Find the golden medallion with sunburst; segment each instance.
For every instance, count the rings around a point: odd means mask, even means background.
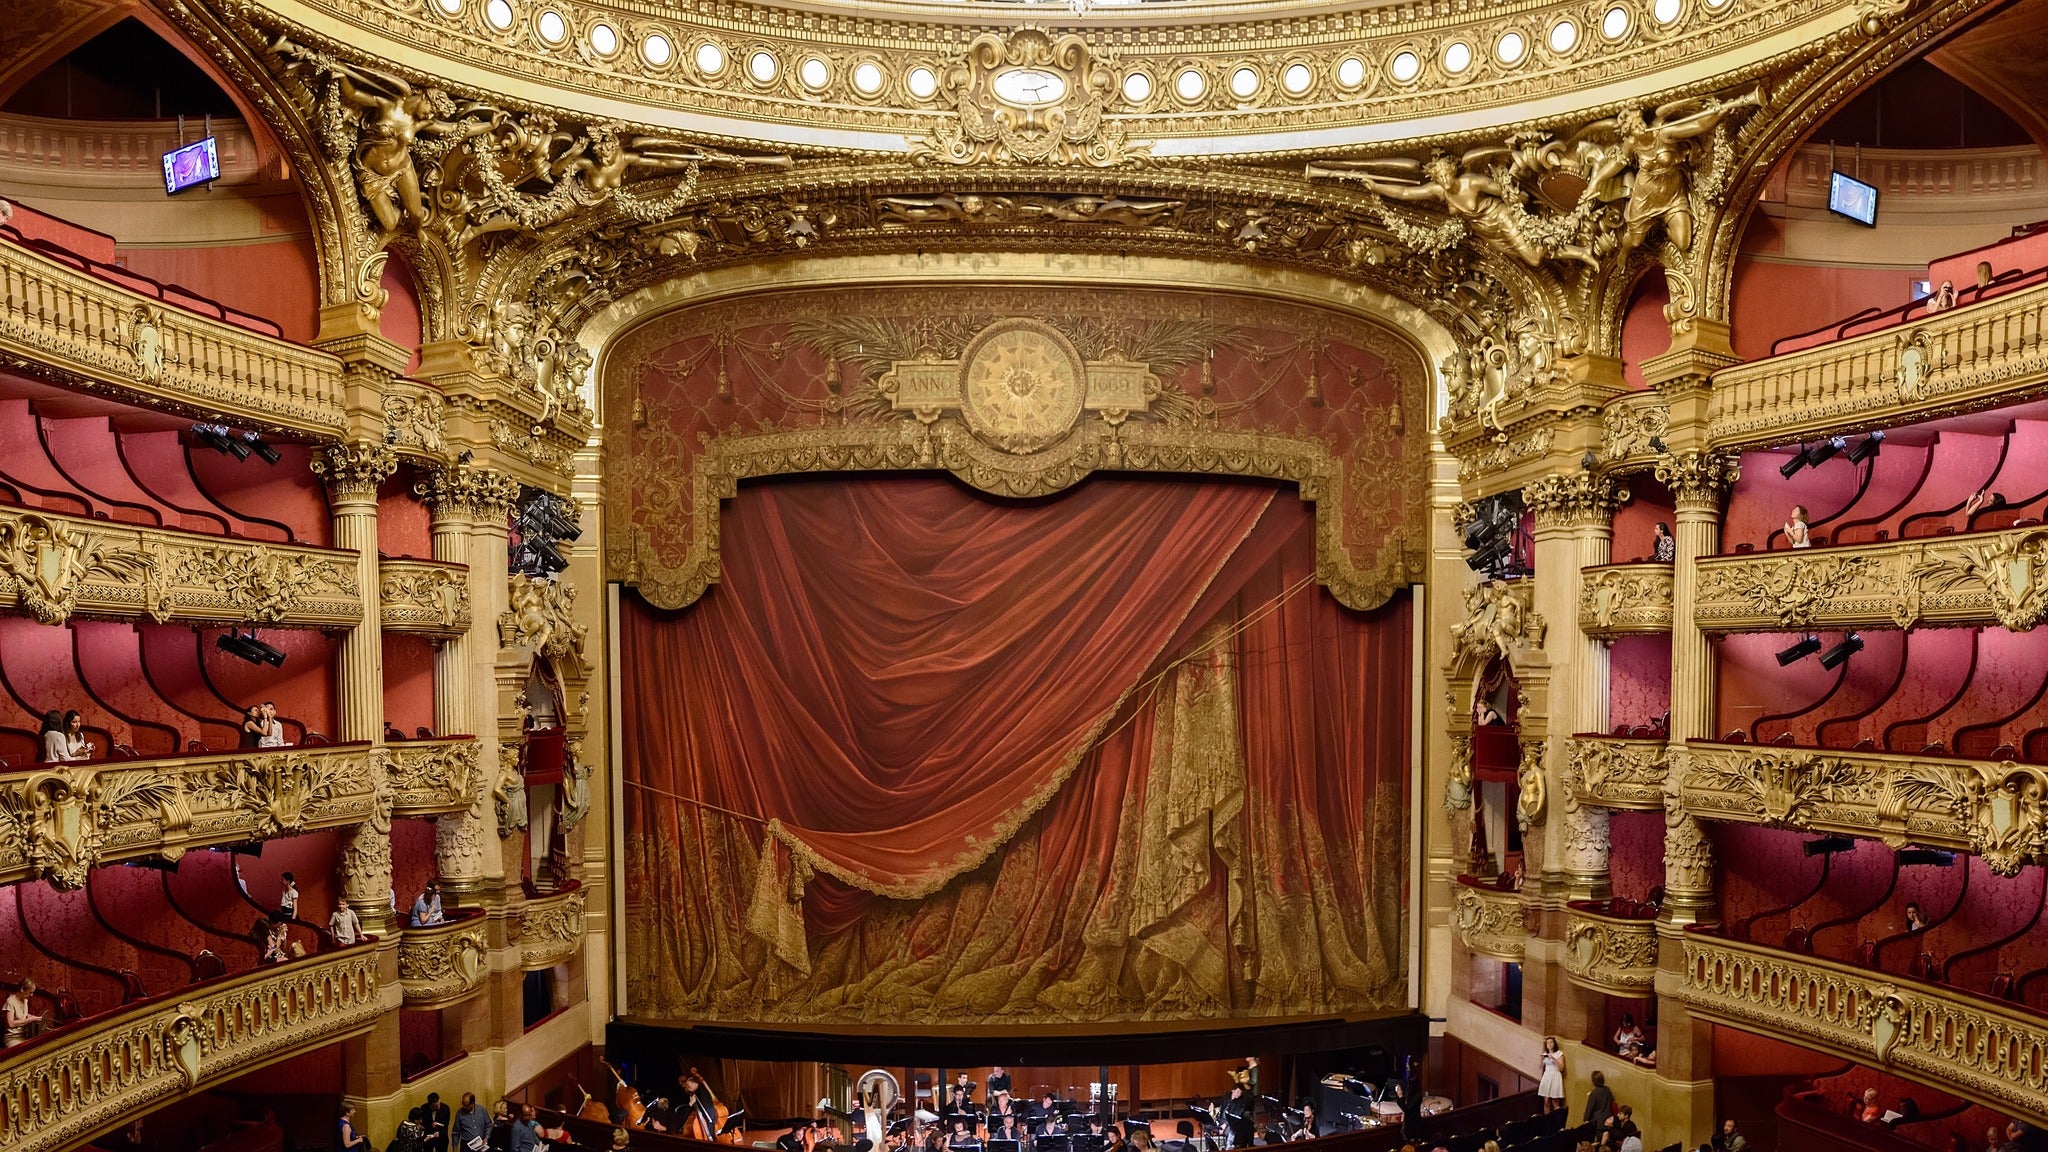
[[[962,358],[962,409],[968,426],[979,438],[1006,451],[1020,454],[1041,450],[1067,435],[1082,411],[1086,387],[1081,357],[1062,333],[1038,321],[1017,318],[992,324],[973,339]]]

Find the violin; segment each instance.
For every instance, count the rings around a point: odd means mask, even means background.
[[[699,1070],[693,1065],[686,1075],[678,1078],[678,1086],[686,1086],[688,1081],[694,1080],[699,1087],[685,1102],[685,1114],[680,1135],[705,1142],[717,1142],[730,1114],[728,1108],[720,1102]],[[739,1133],[735,1132],[730,1143],[740,1143]]]

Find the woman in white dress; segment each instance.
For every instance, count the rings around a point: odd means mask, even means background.
[[[1564,1060],[1556,1037],[1547,1036],[1544,1040],[1539,1081],[1537,1091],[1545,1113],[1565,1107],[1563,1072]]]

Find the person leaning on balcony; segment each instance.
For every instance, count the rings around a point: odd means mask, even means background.
[[[409,920],[410,926],[419,927],[443,924],[445,919],[437,881],[429,880],[412,907]]]
[[[1801,549],[1810,547],[1811,539],[1807,510],[1804,505],[1794,505],[1790,518],[1782,528],[1792,548]]]
[[[1604,1123],[1614,1110],[1614,1097],[1611,1089],[1607,1087],[1603,1072],[1596,1070],[1591,1073],[1590,1079],[1592,1086],[1587,1097],[1582,1122]]]
[[[361,922],[359,916],[346,900],[340,900],[330,918],[329,931],[337,945],[345,947],[355,944],[361,936]]]
[[[337,1145],[338,1152],[351,1152],[370,1149],[371,1141],[356,1129],[354,1122],[354,1109],[352,1105],[344,1103],[341,1107],[338,1120]]]
[[[38,987],[32,978],[25,978],[0,1004],[0,1018],[4,1018],[4,1045],[12,1046],[40,1033],[46,1018],[33,1012],[32,997]]]

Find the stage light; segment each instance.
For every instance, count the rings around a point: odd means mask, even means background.
[[[281,459],[281,455],[272,447],[263,441],[255,432],[244,432],[243,438],[248,448],[265,460],[267,464],[274,465]]]
[[[1649,448],[1656,454],[1665,454],[1667,451],[1667,446],[1660,436],[1651,436],[1648,442]]]
[[[1805,454],[1808,466],[1816,466],[1842,452],[1846,447],[1846,440],[1841,437],[1830,437],[1806,450]]]
[[[1879,453],[1885,439],[1885,433],[1881,431],[1871,433],[1854,448],[1849,451],[1846,458],[1851,464],[1859,464]]]
[[[1596,468],[1598,461],[1596,453],[1589,449],[1583,453],[1580,463],[1583,471],[1590,472]]]
[[[1864,648],[1864,642],[1856,632],[1846,633],[1841,642],[1821,655],[1819,659],[1821,665],[1824,669],[1833,670],[1841,666],[1854,654]]]
[[[1928,865],[1940,867],[1948,867],[1953,866],[1955,859],[1954,853],[1941,850],[1917,847],[1908,847],[1897,852],[1896,861],[1900,866],[1913,865]]]
[[[567,561],[552,544],[540,537],[522,541],[519,547],[519,557],[514,567],[523,574],[543,577],[566,570],[569,566]]]
[[[250,663],[261,664],[267,663],[273,667],[280,667],[286,658],[286,653],[260,640],[253,631],[246,635],[231,631],[221,635],[217,640],[217,648]]]
[[[1778,652],[1776,658],[1781,667],[1790,665],[1821,649],[1822,645],[1817,636],[1807,635],[1792,645]]]
[[[1808,464],[1805,447],[1801,446],[1800,450],[1796,452],[1780,467],[1779,471],[1784,478],[1789,479]]]
[[[1805,854],[1809,857],[1851,851],[1855,849],[1855,841],[1851,838],[1839,836],[1828,836],[1804,842],[1802,846]]]
[[[232,451],[225,426],[200,423],[192,426],[191,431],[200,442],[213,449],[227,455]]]

